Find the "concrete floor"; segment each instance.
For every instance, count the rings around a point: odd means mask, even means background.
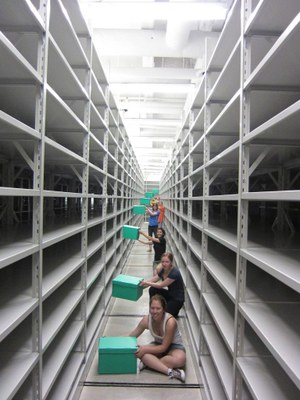
[[[195,363],[190,342],[185,324],[184,312],[181,312],[178,321],[179,325],[187,351],[187,362],[185,370],[186,374],[186,382],[183,383],[175,379],[171,380],[166,376],[156,372],[147,369],[135,374],[109,375],[99,375],[97,371],[98,367],[98,354],[96,354],[93,361],[82,390],[80,400],[116,400],[120,399],[125,400],[164,400],[168,399],[177,400],[182,400],[184,396],[190,400],[205,400],[203,385],[195,367]],[[130,332],[133,327],[135,327],[143,315],[148,313],[148,306],[149,298],[148,289],[146,289],[141,297],[137,302],[115,298],[111,299],[107,312],[107,320],[102,335],[107,336],[113,336],[124,335]],[[152,268],[153,252],[147,252],[148,246],[135,242],[123,273],[127,275],[139,277],[150,277],[152,274]],[[148,343],[153,339],[147,330],[141,336],[138,340],[139,345]],[[146,230],[146,225],[141,229]]]

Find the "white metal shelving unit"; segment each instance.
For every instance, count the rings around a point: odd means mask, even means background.
[[[142,175],[93,44],[92,36],[81,14],[76,0],[2,0],[1,4],[0,21],[0,211],[1,238],[0,243],[0,399],[66,399],[72,397],[95,349],[95,344],[104,312],[111,295],[111,281],[122,269],[130,250],[129,241],[122,238],[122,225],[137,223],[138,216],[132,217],[132,206],[144,191]]]
[[[299,132],[300,108],[300,4],[298,0],[235,0],[212,55],[207,57],[207,67],[189,114],[189,124],[184,123],[171,161],[163,176],[160,191],[168,210],[166,220],[168,240],[186,282],[186,315],[209,399],[263,400],[267,399],[292,400],[300,397],[300,263],[300,137]]]

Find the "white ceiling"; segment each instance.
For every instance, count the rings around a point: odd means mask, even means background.
[[[167,163],[170,159],[175,140],[180,131],[185,115],[185,110],[189,109],[190,102],[201,79],[205,63],[205,42],[212,51],[224,22],[225,16],[233,0],[202,0],[198,1],[182,0],[157,1],[153,0],[120,1],[108,0],[79,0],[84,14],[94,30],[94,41],[117,104],[123,115],[124,124],[146,181],[159,181]],[[212,15],[206,17],[205,12],[215,5],[221,6],[220,10],[212,9]],[[184,6],[179,12],[177,8]]]

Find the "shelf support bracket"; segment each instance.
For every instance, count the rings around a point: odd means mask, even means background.
[[[223,169],[219,169],[212,177],[209,181],[209,186],[211,185],[221,172],[222,170]]]
[[[257,158],[252,164],[249,168],[249,176],[253,175],[252,174],[258,166],[263,160],[267,155],[269,153],[270,149],[265,149]]]
[[[83,179],[82,176],[81,176],[73,165],[71,165],[71,168],[77,177],[80,181],[82,183],[83,183]]]
[[[102,189],[103,189],[103,182],[101,182],[99,178],[96,176],[95,178],[96,180],[99,184]]]
[[[13,141],[13,143],[16,148],[22,156],[31,169],[32,170],[34,170],[34,164],[33,162],[28,155],[24,149],[21,144],[15,141]]]

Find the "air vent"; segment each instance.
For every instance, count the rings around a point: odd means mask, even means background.
[[[173,146],[173,142],[154,141],[152,143],[152,148],[159,149],[171,149]]]
[[[154,60],[154,64],[156,68],[194,68],[196,63],[197,58],[185,58],[165,57],[155,57]]]

